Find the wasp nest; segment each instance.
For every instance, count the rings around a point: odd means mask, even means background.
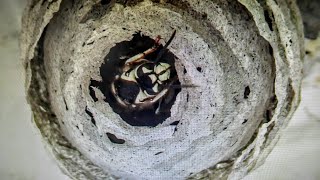
[[[238,0],[217,0],[213,1],[193,0],[106,0],[78,1],[56,0],[48,1],[30,0],[24,15],[21,40],[21,55],[26,71],[26,89],[36,125],[65,173],[76,179],[111,179],[115,178],[140,179],[226,178],[239,179],[261,164],[276,142],[282,129],[286,126],[299,102],[302,58],[303,54],[302,39],[302,23],[294,0]]]

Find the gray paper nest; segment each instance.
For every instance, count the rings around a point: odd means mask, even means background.
[[[126,1],[118,0],[84,1],[52,0],[48,1],[30,0],[24,14],[21,39],[21,55],[26,71],[26,85],[27,97],[33,112],[34,121],[50,151],[54,154],[61,168],[67,174],[74,179],[219,179],[240,179],[260,165],[274,146],[282,130],[287,124],[299,103],[303,53],[303,43],[302,24],[297,7],[293,0],[263,0],[258,2],[253,0],[226,1],[174,0],[132,0]],[[175,29],[177,33],[167,50],[174,55],[174,65],[181,88],[175,95],[173,102],[167,112],[170,116],[153,126],[131,125],[123,120],[119,112],[115,112],[108,102],[104,91],[108,84],[103,84],[102,74],[110,75],[112,71],[100,68],[109,61],[108,55],[119,43],[132,41],[134,34],[152,39],[160,34],[162,46]],[[100,87],[94,86],[93,82],[100,83]]]

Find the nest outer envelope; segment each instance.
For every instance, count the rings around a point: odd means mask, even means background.
[[[145,179],[170,178],[181,179],[185,178],[196,179],[206,178],[215,179],[239,179],[263,163],[277,141],[282,130],[287,124],[299,103],[302,71],[303,47],[303,32],[301,19],[295,2],[290,0],[280,1],[198,1],[194,0],[176,1],[55,1],[44,1],[30,0],[25,10],[21,36],[21,55],[26,71],[26,90],[33,113],[34,121],[50,151],[54,154],[63,171],[74,179],[113,179],[122,178]],[[99,69],[110,49],[117,43],[130,40],[135,32],[140,31],[151,38],[156,36],[169,37],[174,28],[178,32],[169,49],[176,57],[176,69],[181,84],[194,84],[198,87],[181,89],[171,110],[171,117],[156,127],[132,127],[125,123],[104,100],[103,93],[96,88],[92,88],[97,100],[90,96],[90,80],[101,80]],[[118,138],[126,140],[124,144],[114,144],[107,138],[107,133],[112,133]],[[169,125],[176,121],[180,122],[176,125]]]

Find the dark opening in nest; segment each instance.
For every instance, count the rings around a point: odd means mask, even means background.
[[[177,94],[181,91],[181,87],[174,64],[176,57],[168,50],[166,50],[159,62],[166,63],[173,67],[170,73],[170,79],[177,78],[170,87],[168,92],[161,100],[143,107],[144,108],[139,108],[125,107],[118,102],[111,90],[111,85],[114,81],[117,75],[121,75],[123,72],[123,68],[126,60],[154,46],[155,40],[149,37],[145,36],[139,32],[134,34],[132,39],[129,41],[122,41],[110,49],[110,51],[105,58],[103,63],[100,68],[100,74],[102,78],[102,82],[98,82],[92,79],[89,88],[92,86],[99,88],[106,98],[105,100],[112,108],[115,113],[119,114],[124,121],[133,126],[149,126],[153,127],[165,121],[171,114],[170,110],[176,99]],[[164,47],[160,45],[157,50],[152,53],[145,56],[144,58],[150,61],[154,61],[157,57],[159,53]],[[135,89],[131,90],[135,92]]]

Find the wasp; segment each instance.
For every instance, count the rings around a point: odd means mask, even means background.
[[[146,59],[146,56],[158,50],[161,45],[160,41],[161,37],[158,35],[154,40],[154,45],[150,48],[146,50],[127,59],[121,69],[119,74],[115,76],[114,80],[111,84],[111,92],[114,97],[119,104],[125,107],[137,109],[147,108],[152,106],[156,103],[159,103],[157,111],[159,111],[162,100],[169,94],[171,88],[178,79],[177,75],[172,77],[172,72],[174,69],[174,67],[168,63],[164,62],[162,59],[163,54],[166,52],[168,47],[174,38],[176,31],[176,29],[172,34],[170,38],[159,52],[155,59],[150,60]]]

